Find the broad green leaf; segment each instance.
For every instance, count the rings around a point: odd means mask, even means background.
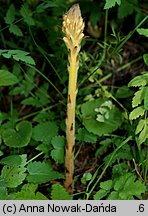
[[[51,143],[52,144],[54,148],[51,152],[51,156],[56,162],[60,163],[64,163],[64,154],[65,140],[64,136],[56,136],[52,138]]]
[[[108,9],[114,7],[116,4],[116,2],[119,6],[121,4],[121,0],[106,0],[106,5],[105,3],[104,9]]]
[[[148,54],[144,54],[143,57],[144,61],[147,67],[148,65]]]
[[[23,121],[19,123],[16,126],[16,130],[9,128],[4,130],[2,136],[6,145],[12,147],[18,148],[26,146],[29,144],[32,134],[32,124],[30,122],[26,121]]]
[[[26,155],[21,155],[22,162],[21,165],[17,166],[10,165],[12,166],[5,165],[2,169],[2,174],[1,174],[4,179],[6,182],[8,187],[13,188],[15,188],[20,185],[24,181],[26,177],[26,172],[25,174],[26,170],[25,166],[26,164]]]
[[[89,101],[81,105],[82,120],[83,124],[89,132],[101,136],[107,133],[110,133],[116,130],[120,125],[122,121],[121,114],[121,113],[118,109],[114,107],[110,110],[108,110],[109,118],[104,120],[104,122],[100,122],[96,120],[97,116],[96,108],[100,108],[101,106],[106,100],[99,99],[95,99],[97,100]]]
[[[41,123],[34,127],[33,132],[33,136],[34,140],[44,142],[42,143],[49,144],[51,140],[51,138],[52,138],[57,135],[58,131],[58,127],[56,123],[54,122],[49,122],[51,121],[47,122]]]
[[[50,111],[51,112],[49,112],[42,111],[38,113],[33,119],[33,121],[40,123],[50,120],[54,120],[55,116],[55,113]]]
[[[148,110],[148,87],[145,87],[144,90],[144,109],[147,110]]]
[[[21,36],[22,38],[23,34],[21,30],[17,25],[13,24],[12,23],[9,27],[10,34],[11,33],[12,33],[17,36]]]
[[[148,37],[148,29],[140,28],[136,30],[138,31],[137,32],[141,35],[146,36],[144,37]]]
[[[35,23],[32,17],[32,15],[29,9],[29,8],[28,4],[24,3],[26,4],[23,4],[20,10],[20,12],[22,16],[23,17],[25,22],[30,26],[36,25],[35,24]]]
[[[76,135],[76,139],[83,142],[94,143],[96,143],[97,139],[97,136],[89,132],[84,128],[79,128],[78,130],[78,134]]]
[[[51,195],[51,199],[54,200],[72,200],[72,195],[69,195],[65,188],[61,185],[59,184],[53,184],[52,186]]]
[[[7,10],[6,17],[4,19],[7,25],[8,24],[12,24],[14,22],[15,18],[15,8],[13,4],[12,3],[9,7],[8,12]]]
[[[15,166],[11,166],[5,165],[2,170],[2,175],[7,183],[8,187],[13,188],[17,187],[18,185],[22,184],[22,183],[26,177],[25,170],[26,172],[26,168],[22,167]]]
[[[143,119],[141,119],[138,123],[137,127],[136,128],[135,134],[137,134],[143,129],[145,124],[146,124],[146,121]]]
[[[47,196],[46,198],[42,193],[38,192],[36,192],[36,191],[38,187],[38,185],[30,183],[31,184],[27,184],[23,185],[23,186],[20,192],[13,193],[14,199],[15,200],[47,200]]]
[[[145,111],[144,107],[142,106],[136,108],[130,113],[129,118],[131,120],[133,120],[139,117],[144,115]]]
[[[139,105],[140,103],[141,105],[141,103],[144,98],[144,87],[141,87],[139,91],[136,92],[132,100],[132,106],[133,108]]]
[[[48,163],[42,162],[33,162],[28,164],[27,169],[29,173],[29,175],[27,177],[28,182],[32,183],[39,184],[47,182],[51,180],[62,178],[64,178],[64,175],[59,173],[55,171],[53,171],[53,168]]]
[[[17,77],[8,71],[1,69],[0,72],[0,86],[7,86],[16,84],[18,81]]]
[[[81,179],[82,184],[86,184],[86,182],[91,180],[92,178],[92,174],[89,172],[85,172],[83,175],[83,177]]]
[[[17,155],[12,155],[8,156],[0,160],[0,163],[3,164],[11,166],[14,165],[12,166],[17,166],[21,165],[22,161],[22,160],[21,156]]]
[[[130,90],[128,86],[122,86],[120,87],[119,87],[116,93],[115,97],[118,98],[127,98],[131,96],[132,95],[132,91]]]

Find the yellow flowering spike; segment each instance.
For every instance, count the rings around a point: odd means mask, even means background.
[[[81,41],[84,36],[83,31],[84,27],[84,23],[82,18],[81,16],[81,12],[78,4],[74,4],[70,9],[63,17],[63,23],[62,30],[64,34],[65,35],[63,39],[68,49],[68,59],[69,63],[68,68],[69,75],[68,94],[67,110],[66,127],[66,136],[67,142],[65,152],[65,164],[66,172],[65,187],[69,193],[73,193],[74,183],[73,179],[74,167],[74,155],[75,133],[75,107],[76,103],[77,87],[77,73],[79,66],[79,60],[78,55],[81,47],[80,45]]]

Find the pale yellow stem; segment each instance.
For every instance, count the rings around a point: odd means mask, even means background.
[[[67,141],[65,153],[65,164],[66,172],[65,185],[66,189],[69,193],[73,193],[74,183],[73,177],[74,171],[74,156],[75,134],[75,108],[76,104],[77,86],[77,74],[79,66],[78,53],[79,55],[80,47],[80,43],[83,37],[84,36],[82,32],[84,28],[84,24],[78,4],[74,4],[71,8],[68,12],[68,13],[64,15],[63,20],[63,27],[62,29],[65,35],[63,39],[68,49],[68,57],[69,63],[68,70],[69,74],[68,95],[67,109],[66,128],[66,137]]]
[[[75,135],[75,109],[76,103],[77,85],[77,62],[76,57],[70,62],[69,69],[70,73],[69,74],[68,96],[67,110],[66,127],[66,131],[67,143],[65,155],[65,161],[66,173],[65,186],[68,192],[72,193],[74,185],[73,177],[74,169],[74,153]]]

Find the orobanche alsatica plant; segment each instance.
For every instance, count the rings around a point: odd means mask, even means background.
[[[64,34],[65,35],[63,39],[68,49],[68,59],[69,63],[68,68],[69,75],[68,94],[67,110],[66,127],[66,135],[67,141],[65,155],[66,178],[65,182],[65,186],[68,192],[72,193],[74,184],[73,182],[74,164],[74,155],[75,133],[75,107],[76,103],[77,85],[77,74],[79,66],[79,60],[78,55],[81,47],[80,45],[81,41],[84,36],[83,31],[84,27],[84,23],[82,18],[81,16],[81,12],[78,4],[74,4],[70,9],[63,17],[63,25],[62,30]]]

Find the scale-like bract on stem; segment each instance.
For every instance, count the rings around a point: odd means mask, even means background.
[[[63,25],[62,30],[64,34],[64,38],[63,39],[68,49],[68,62],[69,60],[68,69],[69,74],[68,95],[67,109],[66,128],[66,136],[67,142],[65,152],[65,163],[66,173],[65,186],[68,192],[71,193],[73,192],[74,183],[73,179],[74,167],[74,155],[75,133],[75,107],[76,103],[77,85],[77,74],[79,66],[79,60],[78,55],[81,47],[80,45],[81,41],[84,36],[83,31],[84,27],[84,23],[82,18],[81,16],[81,12],[78,4],[74,4],[70,9],[63,17]]]

